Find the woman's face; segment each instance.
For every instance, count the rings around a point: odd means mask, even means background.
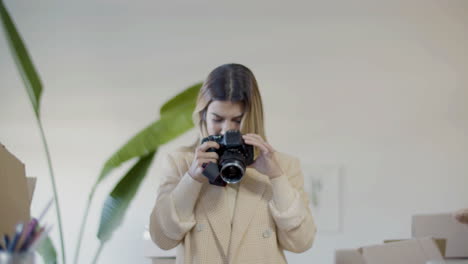
[[[226,131],[231,130],[240,130],[240,124],[242,120],[244,113],[244,108],[243,103],[239,102],[223,101],[214,101],[209,104],[207,111],[206,118],[207,132],[211,135],[224,135]]]

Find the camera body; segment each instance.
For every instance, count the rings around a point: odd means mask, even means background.
[[[253,146],[245,143],[240,132],[236,130],[229,130],[223,135],[211,135],[201,140],[201,143],[212,141],[216,142],[220,145],[220,149],[210,148],[206,152],[216,152],[219,156],[218,164],[210,163],[206,165],[203,174],[208,178],[210,183],[215,185],[224,186],[228,183],[236,183],[241,180],[246,170],[246,167],[250,165],[254,162],[254,151]]]

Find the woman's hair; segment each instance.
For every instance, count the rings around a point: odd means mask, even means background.
[[[214,69],[208,76],[204,82],[199,92],[195,109],[193,115],[194,124],[199,128],[200,136],[204,138],[208,135],[206,124],[206,116],[208,107],[212,101],[227,101],[243,103],[244,109],[244,115],[240,124],[242,134],[250,133],[254,133],[259,135],[266,140],[264,125],[264,118],[262,100],[255,77],[250,69],[240,64],[224,64]]]

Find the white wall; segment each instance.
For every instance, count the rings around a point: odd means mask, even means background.
[[[6,0],[7,5],[19,28],[43,80],[42,115],[51,150],[59,188],[66,233],[68,259],[72,260],[78,229],[88,192],[105,160],[125,141],[156,118],[161,104],[180,90],[204,78],[211,69],[226,62],[238,62],[249,66],[257,76],[263,94],[267,117],[267,132],[272,146],[316,163],[338,163],[344,166],[344,193],[343,232],[335,235],[319,235],[313,249],[303,254],[287,254],[291,263],[333,263],[333,249],[379,242],[388,238],[404,238],[410,236],[410,218],[412,214],[451,211],[467,205],[468,141],[468,30],[468,2],[463,0],[389,1],[309,1],[305,2],[239,1],[232,2],[206,1],[195,3],[151,1],[46,1]],[[31,107],[2,34],[0,38],[0,140],[27,165],[27,174],[40,178],[32,212],[37,213],[51,196],[46,161]],[[158,180],[153,173],[145,182],[132,205],[122,226],[101,254],[101,263],[147,263],[142,256],[142,233],[154,201]],[[81,263],[89,263],[98,244],[95,237],[102,202],[120,174],[116,172],[98,191],[87,229]],[[165,147],[163,152],[192,140],[189,134]],[[50,212],[47,221],[55,222],[54,213]]]

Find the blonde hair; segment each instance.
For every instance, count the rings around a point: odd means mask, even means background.
[[[207,137],[208,133],[206,125],[206,115],[208,107],[212,101],[227,101],[244,103],[244,114],[240,125],[242,134],[253,133],[260,135],[266,141],[264,125],[264,117],[262,100],[256,79],[251,70],[244,66],[239,64],[224,64],[214,69],[208,76],[204,82],[199,92],[195,109],[192,116],[195,126],[199,129],[200,137],[193,147],[194,148],[199,145],[201,138]]]

